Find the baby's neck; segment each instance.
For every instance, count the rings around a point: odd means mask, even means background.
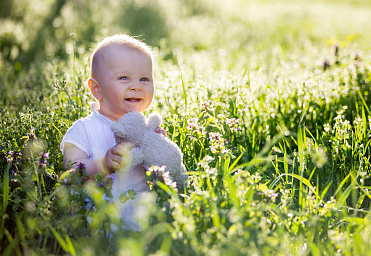
[[[106,114],[101,111],[101,109],[98,109],[98,112],[102,115],[106,117],[111,120],[116,122],[119,118],[116,118],[112,116]]]
[[[121,116],[114,113],[106,112],[107,111],[102,111],[102,107],[101,109],[100,104],[98,101],[97,104],[94,104],[94,109],[100,113],[100,114],[109,119],[113,121],[117,121]]]

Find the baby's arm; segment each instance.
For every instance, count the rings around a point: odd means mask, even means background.
[[[89,159],[88,155],[82,150],[70,143],[64,143],[64,167],[67,168],[68,163],[75,163],[72,167],[77,169],[77,164],[81,163],[85,165],[86,171],[90,179],[93,179],[95,174],[99,172],[104,176],[110,173],[114,172],[121,167],[121,162],[123,151],[122,144],[118,144],[107,151],[104,158],[95,160]]]

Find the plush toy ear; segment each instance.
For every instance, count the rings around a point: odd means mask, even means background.
[[[154,131],[155,129],[161,125],[162,121],[162,120],[159,114],[155,112],[154,112],[150,114],[148,118],[148,122],[147,122],[149,129]]]

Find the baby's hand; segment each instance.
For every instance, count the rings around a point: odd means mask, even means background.
[[[128,144],[121,143],[116,145],[107,151],[104,158],[104,162],[105,166],[111,173],[116,171],[125,167],[127,163],[124,160],[124,155],[128,153]]]
[[[159,127],[156,127],[155,132],[163,135],[167,137],[166,132],[161,126],[157,126]]]

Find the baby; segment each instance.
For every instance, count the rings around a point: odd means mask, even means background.
[[[78,120],[69,128],[60,145],[64,158],[65,167],[70,163],[74,163],[73,168],[81,163],[85,165],[89,178],[93,178],[95,173],[100,173],[104,176],[110,174],[114,179],[112,190],[113,200],[118,200],[117,187],[122,191],[134,190],[138,195],[149,189],[144,180],[145,176],[145,169],[141,166],[137,166],[122,175],[115,172],[122,167],[123,154],[126,151],[121,143],[116,145],[113,133],[110,128],[111,123],[116,121],[125,114],[132,111],[142,112],[150,105],[154,92],[152,72],[152,53],[147,45],[127,35],[115,35],[105,39],[98,44],[91,57],[91,71],[88,83],[91,92],[98,102],[89,103],[93,112],[88,116]],[[132,218],[133,206],[127,205],[121,208],[121,216],[132,229],[138,229]],[[166,134],[163,129],[157,127],[156,132]]]

